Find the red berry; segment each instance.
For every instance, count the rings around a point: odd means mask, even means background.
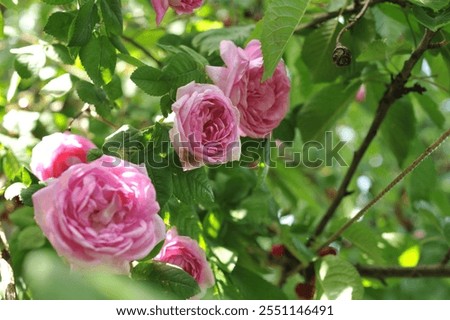
[[[272,246],[271,252],[272,256],[276,257],[280,257],[284,256],[285,252],[285,248],[284,245],[280,244],[276,244]]]
[[[323,257],[327,255],[337,255],[337,250],[334,248],[329,246],[321,249],[320,250],[318,254],[319,254],[319,256]]]
[[[295,291],[297,295],[300,299],[307,300],[312,300],[314,296],[315,292],[315,286],[311,284],[307,283],[300,283],[295,287]]]

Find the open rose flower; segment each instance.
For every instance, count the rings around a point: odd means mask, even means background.
[[[178,154],[184,170],[190,170],[201,166],[204,164],[218,164],[230,161],[238,160],[240,156],[240,142],[238,129],[239,117],[239,112],[232,104],[229,98],[225,96],[219,88],[213,85],[205,84],[197,84],[192,82],[178,89],[177,94],[177,101],[171,106],[175,114],[174,126],[170,131],[170,137],[175,149]]]
[[[41,180],[45,180],[58,177],[73,164],[81,163],[85,163],[88,151],[96,147],[91,141],[81,136],[69,133],[55,133],[45,137],[33,148],[32,153],[30,166],[33,173]]]
[[[220,47],[221,56],[227,67],[216,67],[208,66],[206,71],[215,84],[229,97],[233,103],[240,110],[240,125],[241,135],[256,138],[265,138],[272,130],[278,126],[288,111],[289,105],[290,81],[287,75],[284,63],[280,62],[276,68],[272,77],[261,83],[264,70],[263,65],[263,59],[261,49],[261,43],[257,40],[252,40],[245,49],[239,48],[231,41],[223,40]]]
[[[186,236],[179,236],[175,227],[167,231],[166,239],[160,252],[154,259],[154,260],[172,264],[178,266],[191,275],[197,282],[202,292],[194,298],[199,298],[204,295],[206,289],[214,285],[215,281],[212,271],[206,259],[205,252],[201,249],[196,241]]]
[[[188,14],[192,13],[194,9],[199,8],[202,4],[204,0],[151,0],[152,5],[156,13],[156,21],[158,25],[159,25],[163,18],[169,7],[173,8],[177,14]]]
[[[129,273],[129,262],[145,257],[165,236],[165,226],[163,220],[158,216],[159,206],[156,200],[155,190],[144,168],[110,156],[104,156],[90,163],[73,165],[58,178],[50,181],[48,186],[38,191],[32,196],[35,212],[35,220],[60,256],[65,257],[74,268],[94,268],[103,267],[117,273]]]

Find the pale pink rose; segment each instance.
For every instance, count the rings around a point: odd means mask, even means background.
[[[154,260],[163,262],[178,266],[191,275],[197,282],[202,292],[194,298],[199,298],[204,295],[206,289],[214,285],[215,281],[212,271],[206,259],[205,252],[201,249],[196,241],[186,236],[179,236],[175,227],[167,232],[166,238],[163,246],[161,250]]]
[[[366,97],[366,88],[365,84],[362,84],[359,88],[355,96],[355,100],[360,103],[365,101]]]
[[[163,18],[169,7],[175,10],[176,14],[188,14],[192,13],[194,9],[199,8],[203,4],[203,0],[151,0],[152,5],[156,13],[156,20],[158,25],[160,24]]]
[[[272,77],[262,83],[261,82],[264,70],[260,41],[256,40],[252,40],[245,49],[239,48],[231,41],[225,40],[220,43],[221,56],[226,66],[227,67],[217,67],[207,66],[206,70],[209,76],[212,80],[231,100],[237,107],[240,112],[240,125],[241,135],[256,138],[265,138],[272,130],[278,126],[286,114],[289,108],[290,81],[287,75],[285,66],[283,62],[279,63]]]
[[[81,136],[66,132],[64,133],[55,133],[45,137],[33,148],[32,153],[30,166],[33,173],[41,180],[45,180],[58,177],[72,165],[79,163],[85,163],[88,151],[96,147],[91,141]]]
[[[177,100],[172,106],[175,116],[173,128],[170,131],[170,138],[175,149],[178,154],[184,170],[189,170],[197,168],[205,164],[219,164],[231,161],[238,160],[240,156],[240,142],[238,129],[239,119],[239,113],[237,109],[217,86],[206,84],[197,84],[192,82],[184,86],[179,88],[177,92]]]
[[[58,178],[50,181],[48,186],[36,192],[32,197],[37,223],[59,255],[65,257],[74,268],[105,268],[117,273],[129,273],[131,261],[143,258],[165,237],[165,224],[158,214],[159,206],[156,200],[155,190],[144,168],[110,156],[104,156],[92,162],[73,165]]]

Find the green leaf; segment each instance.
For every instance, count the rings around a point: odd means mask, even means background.
[[[65,42],[68,40],[70,27],[75,17],[74,13],[64,12],[54,12],[49,18],[44,28],[44,32],[51,35],[57,39]]]
[[[381,132],[384,139],[396,158],[399,166],[402,167],[403,162],[408,155],[412,139],[414,138],[416,131],[416,120],[413,108],[411,104],[401,100],[390,109],[381,127]]]
[[[103,156],[103,152],[99,149],[90,149],[88,152],[87,157],[87,161],[90,162],[94,161],[102,156]]]
[[[170,218],[170,226],[176,226],[179,233],[180,234],[188,236],[193,239],[199,241],[202,233],[201,224],[200,220],[196,211],[193,205],[186,205],[172,200],[169,202]]]
[[[95,106],[99,106],[107,103],[108,101],[104,92],[91,83],[86,81],[80,81],[77,85],[77,93],[80,99],[84,102],[95,105]]]
[[[124,125],[112,134],[105,139],[105,142],[102,147],[102,152],[105,154],[117,157],[131,162],[135,164],[142,164],[146,160],[144,156],[144,151],[146,144],[142,132],[128,125]]]
[[[163,70],[164,74],[164,79],[170,83],[173,88],[178,88],[192,81],[196,81],[198,83],[202,83],[206,82],[206,77],[203,65],[199,63],[189,54],[181,52],[170,57],[168,64]]]
[[[41,230],[38,226],[29,226],[19,232],[18,239],[18,244],[19,250],[23,250],[21,251],[36,249],[42,247],[45,243],[46,239]]]
[[[21,199],[24,205],[28,206],[33,207],[32,196],[34,193],[41,189],[45,187],[45,185],[43,184],[32,184],[27,188],[22,190],[20,196]]]
[[[335,41],[338,30],[338,23],[337,19],[333,19],[308,35],[305,39],[301,56],[305,64],[309,69],[312,79],[317,82],[328,82],[335,81],[338,76],[343,72],[344,72],[342,68],[338,68],[332,61],[332,53],[335,47]]]
[[[235,26],[227,28],[215,29],[210,30],[200,33],[193,38],[192,42],[193,46],[199,50],[202,54],[206,55],[210,55],[219,50],[220,46],[220,42],[223,40],[230,40],[238,46],[243,46],[254,28],[253,24],[247,26]]]
[[[422,200],[429,201],[432,193],[438,184],[438,179],[435,164],[432,158],[428,157],[420,163],[420,165],[411,173],[409,177],[408,190],[408,194],[410,198],[411,203]],[[424,151],[425,147],[421,148],[415,148]],[[418,154],[423,151],[417,151],[417,155]],[[418,145],[423,146],[419,143]]]
[[[437,13],[417,6],[413,8],[413,13],[417,21],[426,27],[433,31],[436,31],[450,23],[450,7],[443,11]]]
[[[123,21],[121,7],[121,0],[101,0],[100,5],[106,29],[110,33],[116,35],[121,35],[123,31]]]
[[[449,1],[447,0],[409,0],[409,2],[425,7],[433,9],[434,11],[438,11],[449,5]]]
[[[4,37],[4,22],[3,13],[4,12],[0,11],[0,39],[3,39]]]
[[[92,37],[88,44],[82,47],[80,51],[80,59],[87,73],[94,83],[98,85],[102,85],[111,81],[114,73],[116,62],[116,52],[114,47],[106,36],[100,36],[99,38],[96,37]]]
[[[354,98],[357,89],[357,85],[352,85],[348,87],[345,87],[341,84],[332,84],[322,89],[311,97],[310,99],[301,110],[298,116],[298,125],[304,142],[314,140],[323,140],[323,136],[324,132],[332,127],[338,118],[342,117],[345,113],[350,103]]]
[[[19,208],[9,215],[9,220],[15,225],[21,228],[23,228],[34,225],[36,224],[34,218],[34,212],[32,208],[23,206],[25,207],[23,207]]]
[[[99,19],[97,7],[94,2],[94,0],[87,0],[81,7],[78,12],[76,17],[70,26],[69,35],[69,46],[83,46],[87,44],[91,38],[95,26]]]
[[[181,201],[186,204],[196,204],[201,203],[207,205],[214,203],[214,195],[208,177],[204,168],[200,168],[188,171],[183,171],[180,165],[175,164],[172,168],[172,178],[174,191],[174,195]]]
[[[277,66],[286,48],[288,42],[292,36],[295,29],[302,19],[310,0],[272,0],[269,4],[264,17],[263,21],[261,42],[264,61],[264,72],[262,80],[266,80],[271,77]]]
[[[344,232],[343,236],[355,246],[361,250],[365,253],[378,264],[384,264],[383,251],[378,245],[382,240],[380,236],[375,233],[372,229],[365,225],[360,222],[355,224],[354,224]]]
[[[200,289],[195,279],[183,270],[179,268],[166,264],[158,262],[141,262],[132,269],[132,279],[149,282],[160,286],[167,293],[172,293],[181,299],[187,299],[192,297],[201,292]]]
[[[9,150],[8,150],[4,156],[2,166],[3,164],[3,168],[2,168],[4,173],[8,179],[8,180],[12,180],[20,173],[21,167],[20,163],[18,161],[13,153]]]
[[[165,74],[159,69],[154,68],[149,66],[143,66],[136,69],[131,76],[131,80],[141,89],[146,93],[153,96],[161,96],[169,92],[171,85],[169,81],[165,79]]]
[[[256,300],[286,300],[287,298],[280,288],[275,286],[259,276],[259,275],[237,264],[230,276],[233,286],[237,287],[242,295],[241,299]]]
[[[75,1],[73,0],[42,0],[46,3],[52,5],[60,5],[67,4]]]
[[[108,96],[111,100],[116,100],[122,97],[123,95],[121,79],[118,75],[114,75],[112,79],[109,83],[104,86],[104,90]]]
[[[415,97],[418,101],[420,105],[421,108],[426,112],[428,116],[438,128],[443,129],[444,123],[445,125],[445,117],[441,111],[438,104],[429,96],[427,95],[416,95]]]
[[[164,117],[168,117],[169,113],[173,112],[172,111],[172,106],[175,101],[174,101],[169,93],[161,97],[160,102],[160,106],[162,114]]]
[[[319,298],[331,300],[339,299],[350,300],[362,299],[364,290],[361,278],[357,270],[348,262],[337,256],[328,255],[320,259],[315,265],[316,273],[316,281],[318,288],[322,293]]]

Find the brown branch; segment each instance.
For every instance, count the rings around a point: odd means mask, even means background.
[[[429,265],[413,267],[403,268],[405,267],[376,267],[368,266],[356,265],[356,268],[362,277],[369,277],[381,279],[381,280],[389,277],[406,278],[438,277],[450,277],[450,266],[448,267],[439,264],[437,265]]]
[[[327,246],[340,237],[351,225],[357,221],[376,203],[411,172],[426,158],[442,144],[450,135],[450,129],[448,129],[432,144],[404,170],[390,183],[372,200],[354,216],[349,220],[323,244],[320,247],[318,251],[322,248]]]
[[[160,67],[162,66],[161,62],[146,48],[142,45],[133,39],[127,36],[123,35],[121,37],[126,41],[133,45],[135,47],[139,49],[147,56],[151,59]]]
[[[305,30],[311,28],[315,28],[328,21],[337,17],[341,15],[349,15],[358,13],[361,9],[361,5],[357,3],[346,8],[342,10],[342,9],[317,15],[314,19],[309,22],[298,26],[294,33],[300,33]],[[375,6],[380,3],[386,3],[384,2],[392,3],[396,4],[402,7],[406,7],[408,2],[401,0],[373,0],[369,3],[369,7]]]
[[[384,93],[379,103],[375,117],[360,147],[354,154],[352,161],[342,182],[337,192],[336,196],[317,226],[312,236],[308,241],[307,245],[310,246],[315,240],[324,230],[330,220],[334,215],[338,207],[344,198],[349,192],[347,189],[364,155],[375,136],[393,103],[402,97],[407,91],[405,86],[411,74],[413,68],[427,49],[431,41],[435,34],[433,31],[426,29],[425,33],[418,46],[411,55],[408,60],[406,60],[402,69],[393,79]]]

